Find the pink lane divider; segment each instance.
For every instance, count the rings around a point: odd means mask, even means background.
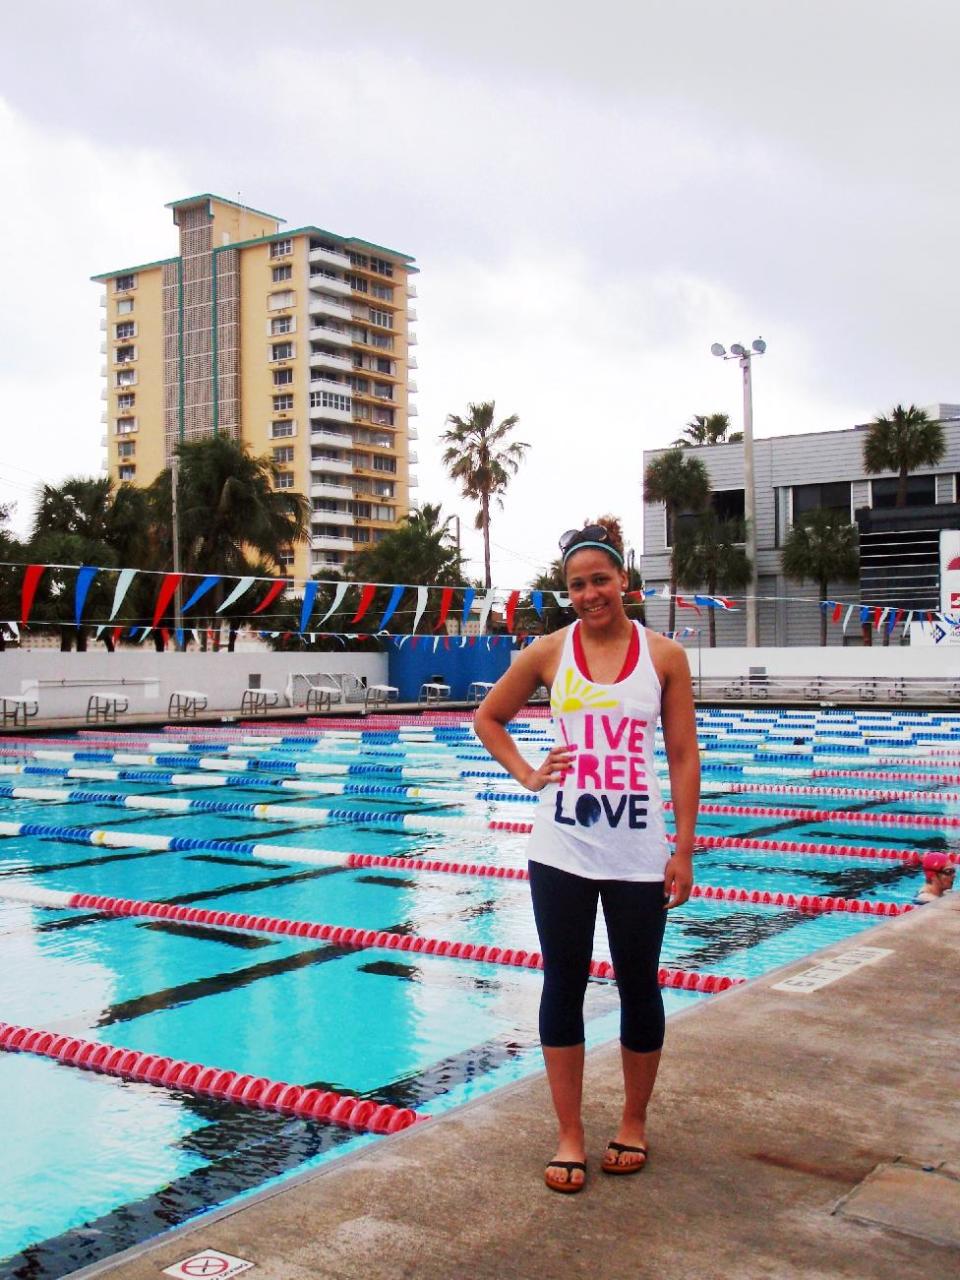
[[[296,1116],[306,1120],[325,1121],[362,1132],[394,1133],[427,1119],[409,1109],[247,1074],[8,1023],[0,1021],[0,1050],[37,1054],[78,1068],[129,1080],[232,1102],[244,1106]]]
[[[811,778],[842,778],[887,781],[898,780],[922,782],[933,786],[960,783],[960,774],[929,774],[915,771],[899,770],[895,773],[888,770],[881,771],[871,770],[838,770],[820,769],[811,771]]]
[[[894,801],[919,800],[927,802],[934,801],[938,803],[955,803],[960,801],[960,792],[940,792],[935,797],[913,790],[899,791],[868,788],[823,788],[807,786],[779,784],[771,785],[745,783],[724,784],[724,789],[737,794],[789,794],[814,796],[839,795],[848,800]]]
[[[795,908],[813,914],[828,912],[843,912],[890,916],[896,916],[915,909],[913,904],[902,904],[886,901],[877,901],[793,894],[789,893],[727,888],[716,886],[694,886],[691,896],[699,898]]]
[[[783,852],[801,854],[855,857],[905,861],[919,867],[926,851],[864,846],[840,845],[816,842],[798,842],[755,839],[744,837],[722,837],[696,836],[696,849],[718,848],[732,848]],[[946,853],[949,860],[960,863],[960,856]],[[667,840],[675,844],[675,834],[668,833]]]
[[[269,933],[317,939],[343,946],[371,947],[449,957],[510,966],[543,969],[541,953],[465,942],[457,942],[415,935],[302,921],[120,898],[104,895],[77,893],[68,896],[67,909],[93,909],[120,916],[142,916],[192,925]],[[744,979],[693,971],[662,968],[660,972],[662,985],[697,991],[719,991],[741,983]],[[590,972],[594,977],[613,977],[613,968],[607,961],[592,961]]]
[[[899,813],[883,814],[847,813],[835,810],[796,809],[776,806],[749,806],[705,803],[700,805],[700,813],[729,814],[740,816],[771,817],[787,817],[802,821],[826,821],[859,825],[900,825],[924,827],[960,827],[960,817],[933,815],[903,814]],[[665,810],[673,810],[673,802],[664,803]]]

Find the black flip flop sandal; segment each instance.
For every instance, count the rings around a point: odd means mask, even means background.
[[[578,1193],[584,1189],[586,1178],[586,1163],[581,1161],[564,1161],[556,1160],[548,1163],[544,1173],[544,1180],[547,1187],[552,1190],[560,1193],[569,1194]],[[551,1178],[550,1169],[561,1169],[567,1171],[567,1179],[563,1181]],[[570,1175],[575,1171],[583,1171],[584,1179],[578,1182],[570,1181]]]
[[[603,1172],[615,1175],[628,1175],[640,1172],[645,1166],[647,1162],[648,1150],[646,1146],[629,1145],[614,1141],[610,1141],[607,1145],[607,1153],[612,1152],[616,1153],[616,1159],[610,1160],[606,1153],[602,1165]],[[619,1156],[624,1154],[637,1154],[643,1156],[641,1160],[629,1162],[625,1164],[619,1162]]]

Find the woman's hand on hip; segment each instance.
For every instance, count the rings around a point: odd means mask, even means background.
[[[541,791],[548,783],[561,783],[571,770],[577,749],[575,744],[561,744],[552,748],[537,769],[532,769],[522,784],[529,790],[536,792]]]

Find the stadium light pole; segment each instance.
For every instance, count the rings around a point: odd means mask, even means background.
[[[751,366],[754,356],[765,354],[766,346],[765,340],[759,337],[753,341],[749,350],[739,343],[732,344],[729,352],[719,343],[712,344],[710,353],[725,360],[737,359],[742,372],[743,388],[744,499],[745,503],[746,535],[745,548],[750,564],[749,594],[746,600],[746,642],[748,647],[758,647],[757,602],[758,581],[756,531],[756,502],[754,472],[752,384]]]

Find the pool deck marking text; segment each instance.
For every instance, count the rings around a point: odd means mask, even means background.
[[[891,949],[865,946],[852,949],[839,954],[772,985],[772,990],[780,990],[801,994],[811,993],[861,968],[879,962],[894,953]]]

